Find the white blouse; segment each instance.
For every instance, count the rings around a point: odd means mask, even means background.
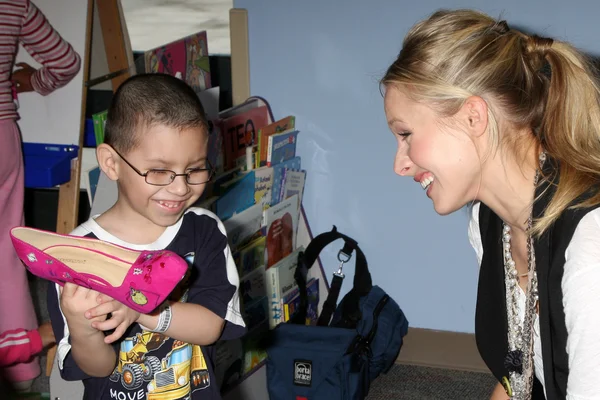
[[[581,219],[565,252],[564,276],[562,280],[563,302],[566,326],[568,335],[566,349],[569,365],[569,376],[567,386],[567,400],[577,400],[600,399],[600,207],[587,214]],[[476,203],[472,209],[468,233],[470,242],[476,253],[479,265],[481,265],[483,249],[479,225],[479,212],[480,204]],[[534,322],[534,363],[536,376],[545,389],[539,323],[537,316]],[[519,312],[522,320],[524,318],[525,294],[521,291]]]

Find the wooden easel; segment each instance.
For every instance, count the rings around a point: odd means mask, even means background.
[[[98,16],[96,20],[100,22],[109,73],[108,78],[111,72],[122,71],[111,79],[113,91],[130,76],[129,67],[133,65],[132,54],[127,36],[123,32],[125,25],[123,21],[123,15],[120,0],[88,0],[86,31],[86,41],[85,54],[81,55],[84,61],[83,68],[82,102],[79,141],[79,153],[77,159],[73,162],[71,172],[71,180],[67,183],[60,186],[59,193],[56,232],[63,234],[68,234],[77,226],[80,190],[81,161],[83,144],[88,84],[90,77],[92,38],[92,29],[95,18],[93,13],[97,12]],[[47,352],[46,375],[50,376],[56,352],[56,345]]]
[[[230,20],[231,63],[232,93],[232,100],[233,106],[239,105],[250,97],[249,55],[248,20],[248,12],[244,9],[230,9]]]

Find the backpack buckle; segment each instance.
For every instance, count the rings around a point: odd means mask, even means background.
[[[334,275],[339,277],[343,279],[345,276],[343,273],[343,265],[351,259],[351,255],[347,254],[341,250],[338,253],[337,257],[340,264],[337,271],[333,273],[335,274]]]

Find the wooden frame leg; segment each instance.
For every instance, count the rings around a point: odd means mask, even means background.
[[[130,63],[130,51],[125,40],[125,25],[120,0],[88,0],[88,7],[86,37],[86,50],[84,66],[84,75],[82,103],[81,128],[79,146],[79,157],[73,162],[70,182],[62,185],[59,190],[59,205],[57,223],[57,233],[69,234],[77,226],[80,188],[81,159],[84,135],[85,109],[87,94],[87,88],[85,84],[89,79],[93,17],[96,9],[100,22],[109,71],[113,72],[129,67]],[[56,345],[47,352],[46,376],[50,376],[53,367],[56,350]],[[117,89],[120,84],[129,77],[129,73],[112,78],[113,91]]]
[[[85,83],[89,78],[89,71],[91,51],[91,40],[93,9],[93,0],[88,0],[86,30],[86,43],[85,54],[81,55],[83,60],[82,104],[80,122],[79,146],[78,157],[73,160],[71,167],[71,178],[69,182],[60,186],[59,191],[56,232],[62,234],[68,234],[76,227],[78,219],[80,186],[80,178],[82,150],[84,139],[85,115],[86,111],[87,89]],[[46,371],[46,376],[50,376],[54,362],[56,351],[56,346],[52,346],[47,352]]]
[[[120,0],[103,0],[97,2],[97,9],[102,30],[102,33],[107,60],[108,68],[110,72],[120,71],[130,66],[129,53],[126,41],[125,42],[124,22],[120,4]],[[116,91],[120,84],[130,77],[130,73],[124,73],[112,79],[112,85],[113,91]]]
[[[232,95],[232,101],[234,106],[242,103],[250,96],[249,67],[248,13],[246,9],[236,9],[234,8],[230,10],[230,30],[231,52]]]

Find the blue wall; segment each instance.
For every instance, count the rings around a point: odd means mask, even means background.
[[[381,0],[345,1],[317,0],[234,0],[234,7],[248,9],[249,18],[251,94],[265,97],[271,103],[276,119],[291,114],[296,115],[300,132],[298,150],[308,174],[304,202],[310,226],[314,234],[330,230],[333,224],[359,242],[368,259],[374,281],[391,294],[404,310],[412,327],[468,332],[473,332],[478,270],[476,259],[467,239],[467,213],[462,211],[446,217],[439,217],[418,184],[411,179],[397,177],[392,170],[396,142],[386,125],[382,101],[377,82],[400,50],[402,39],[412,24],[439,8],[475,7],[495,16],[502,16],[513,26],[521,26],[540,34],[556,36],[572,41],[585,50],[600,54],[600,4],[593,1],[504,1],[501,9],[497,2],[424,0],[418,1]],[[335,246],[322,259],[328,275],[337,267]],[[353,269],[349,268],[343,292],[349,290]]]

